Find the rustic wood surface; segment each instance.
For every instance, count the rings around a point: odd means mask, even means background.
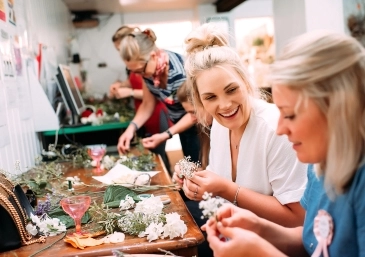
[[[164,209],[165,213],[177,212],[181,217],[187,226],[188,230],[184,238],[166,239],[161,239],[150,242],[147,241],[146,237],[142,238],[135,236],[126,235],[126,239],[124,242],[115,244],[105,244],[98,246],[88,247],[83,250],[76,249],[69,244],[61,240],[51,247],[36,255],[36,257],[47,256],[47,257],[64,256],[112,256],[112,250],[118,250],[124,253],[135,254],[146,254],[157,253],[164,255],[159,249],[170,251],[179,256],[184,256],[189,257],[197,255],[197,246],[204,241],[204,237],[194,220],[187,209],[178,191],[166,189],[161,189],[147,192],[156,195],[161,195],[165,194],[169,196],[171,201]],[[48,237],[45,244],[35,244],[22,247],[18,249],[2,253],[0,253],[0,257],[10,256],[27,257],[50,245],[62,237],[62,235],[52,237]],[[97,169],[71,169],[65,173],[65,176],[79,176],[82,182],[86,184],[100,185],[102,184],[91,177],[95,175],[104,175],[106,171],[97,172]],[[156,156],[157,167],[154,169],[161,171],[152,178],[151,184],[166,185],[172,184],[171,179],[160,158]],[[75,187],[75,191],[86,190],[95,192],[105,190],[105,188],[89,187]],[[102,198],[102,193],[95,194],[94,199],[97,197]],[[81,226],[87,233],[87,225]],[[68,234],[73,233],[74,229],[69,229]]]

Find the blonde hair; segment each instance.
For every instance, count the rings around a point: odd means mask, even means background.
[[[187,79],[190,85],[190,95],[194,106],[198,106],[202,107],[202,103],[200,98],[196,81],[200,73],[215,67],[225,68],[226,66],[233,68],[244,82],[247,95],[255,96],[256,92],[250,80],[246,70],[237,52],[229,46],[228,35],[226,35],[218,28],[211,23],[207,23],[197,28],[188,35],[185,40],[185,48],[187,55],[185,62],[185,68],[187,75]],[[250,101],[246,101],[246,105],[248,105]]]
[[[141,30],[137,27],[130,27],[126,25],[124,25],[117,29],[115,33],[113,34],[112,39],[113,42],[121,41],[124,37],[131,33],[136,32],[134,31],[139,31]]]
[[[329,140],[326,160],[319,164],[321,169],[316,172],[320,175],[325,174],[325,185],[328,192],[342,193],[349,187],[356,171],[364,163],[365,145],[365,53],[363,48],[355,39],[345,35],[326,31],[317,31],[305,34],[296,38],[286,45],[278,59],[271,67],[272,71],[271,79],[274,84],[285,85],[300,92],[302,99],[311,99],[316,103],[327,119]]]
[[[158,49],[155,43],[157,38],[154,32],[150,29],[147,29],[143,31],[135,31],[122,38],[120,45],[120,54],[123,60],[128,61],[149,61],[149,56],[152,51],[157,51]]]

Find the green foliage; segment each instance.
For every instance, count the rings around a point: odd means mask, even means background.
[[[105,98],[98,100],[91,98],[85,99],[85,103],[89,105],[93,105],[96,109],[100,109],[102,110],[111,116],[111,120],[115,121],[115,119],[113,119],[113,114],[118,113],[120,117],[120,121],[123,122],[130,121],[134,117],[135,113],[134,109],[130,103],[130,98],[118,99],[110,99],[106,97]]]
[[[104,199],[103,201],[106,207],[113,208],[119,207],[120,203],[121,200],[125,200],[126,196],[128,195],[133,198],[134,201],[137,202],[141,200],[137,196],[137,194],[133,191],[125,187],[121,186],[111,185],[112,186],[108,186],[104,194]]]
[[[74,220],[66,213],[63,210],[59,205],[57,208],[55,208],[48,213],[48,215],[52,218],[58,218],[60,221],[61,222],[65,224],[66,228],[74,227],[75,225]],[[84,224],[88,223],[91,219],[90,213],[87,210],[83,216],[81,220],[81,223]]]
[[[255,38],[253,41],[252,45],[255,46],[260,46],[264,45],[264,40],[262,38],[258,37],[259,38]]]
[[[48,163],[42,163],[32,168],[28,171],[17,175],[10,175],[9,177],[14,184],[19,184],[23,186],[27,186],[37,195],[44,195],[47,193],[52,192],[52,187],[49,181],[56,180],[60,180],[63,174],[62,169],[62,165],[58,163],[54,162]]]
[[[100,205],[95,202],[93,202],[90,207],[89,210],[90,213],[92,218],[92,221],[98,224],[99,224],[101,230],[106,230],[107,234],[111,234],[116,231],[120,231],[118,227],[118,219],[119,219],[121,215],[112,211],[107,207],[104,204]]]
[[[133,170],[140,171],[149,171],[153,170],[156,166],[155,160],[154,162],[155,157],[153,153],[149,151],[146,151],[141,143],[139,143],[136,147],[141,154],[137,156],[132,154],[127,155],[127,159],[123,161],[119,160],[121,161],[118,162],[124,165]]]

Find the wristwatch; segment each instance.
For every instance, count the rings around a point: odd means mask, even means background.
[[[169,130],[168,128],[165,132],[168,134],[170,140],[173,136],[172,134]]]

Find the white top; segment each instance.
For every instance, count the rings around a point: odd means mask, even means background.
[[[299,201],[304,193],[307,181],[307,165],[302,163],[296,158],[296,154],[286,136],[278,136],[276,133],[277,124],[279,116],[279,111],[276,106],[259,99],[251,99],[252,109],[248,123],[240,142],[237,164],[237,168],[236,183],[244,187],[265,195],[273,195],[282,205]],[[211,147],[209,159],[209,165],[207,169],[231,181],[232,181],[232,169],[230,147],[229,129],[223,126],[214,120],[212,126],[210,136]]]

